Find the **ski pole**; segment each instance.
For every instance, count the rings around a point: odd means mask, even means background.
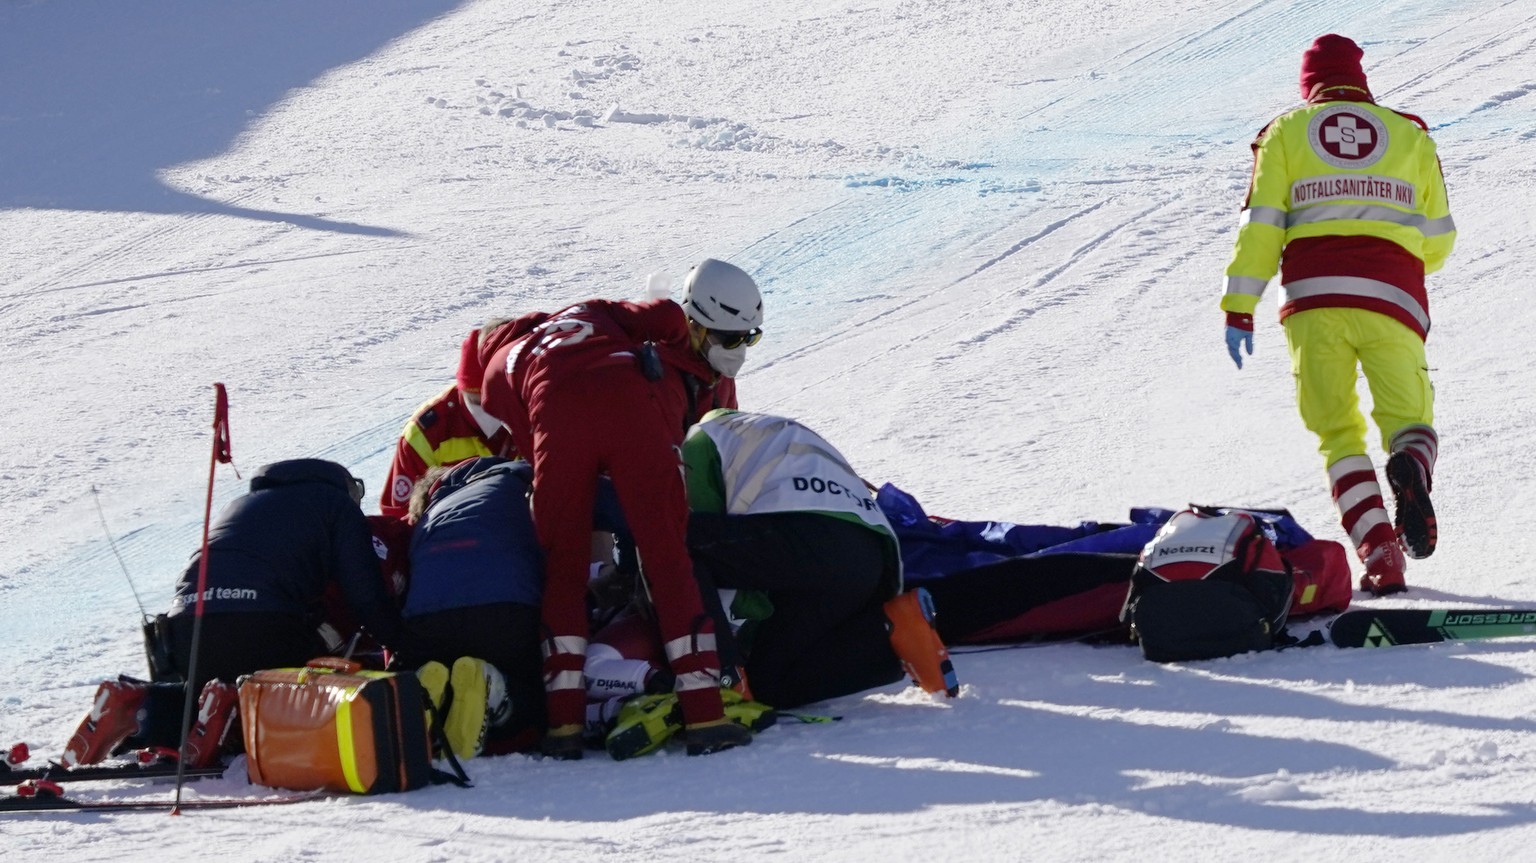
[[[135,599],[137,605],[141,613],[141,617],[146,621],[150,619],[123,558],[116,544],[106,520],[100,498],[99,491],[96,485],[92,483],[91,490],[99,520],[105,536]]]
[[[157,681],[164,678],[166,666],[164,659],[170,647],[161,641],[153,620],[146,610],[139,593],[107,523],[97,486],[92,484],[91,489],[97,513],[104,535],[125,579],[129,586],[141,615],[141,629],[145,641],[146,657],[151,680]]]
[[[223,383],[215,383],[216,402],[213,426],[214,431],[205,506],[192,635],[188,663],[185,697],[180,739],[174,803],[170,814],[179,815],[184,782],[187,745],[197,693],[192,691],[197,672],[200,638],[203,621],[209,551],[208,547],[213,489],[216,468],[219,463],[230,463],[232,459],[229,434],[227,393]]]

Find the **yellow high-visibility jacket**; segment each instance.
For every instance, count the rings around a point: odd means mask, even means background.
[[[385,515],[403,518],[407,513],[414,484],[433,467],[456,464],[476,457],[489,456],[515,457],[509,434],[503,429],[495,428],[494,420],[483,421],[475,414],[456,384],[450,386],[433,399],[419,406],[402,429],[380,499],[380,512]],[[487,432],[486,425],[494,427]]]
[[[1312,307],[1356,307],[1387,314],[1426,337],[1431,324],[1423,276],[1440,268],[1453,248],[1455,233],[1436,147],[1421,119],[1367,102],[1330,100],[1304,105],[1271,121],[1253,142],[1254,171],[1220,305],[1224,311],[1252,315],[1268,282],[1279,270],[1283,292],[1280,319]]]

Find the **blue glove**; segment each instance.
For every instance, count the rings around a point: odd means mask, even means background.
[[[1251,357],[1253,350],[1253,331],[1229,325],[1226,327],[1225,336],[1226,344],[1230,355],[1239,370],[1243,364],[1239,347],[1245,347],[1247,352]]]

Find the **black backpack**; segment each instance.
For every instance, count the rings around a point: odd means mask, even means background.
[[[1252,516],[1242,512],[1190,508],[1175,514],[1141,552],[1120,617],[1149,661],[1164,662],[1217,658],[1289,644],[1283,626],[1292,603],[1293,581],[1288,566]]]

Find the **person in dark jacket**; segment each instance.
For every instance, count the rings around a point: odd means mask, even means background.
[[[540,640],[540,613],[545,563],[531,517],[528,496],[534,473],[528,461],[485,456],[427,472],[410,507],[417,520],[410,544],[411,578],[403,609],[402,656],[408,668],[435,662],[453,668],[462,656],[484,660],[502,675],[512,714],[487,732],[510,750],[537,742],[545,727],[545,703]],[[593,522],[595,529],[620,536],[622,545],[628,545],[622,516],[610,486],[605,479],[599,483]],[[462,755],[473,746],[454,747]]]
[[[362,483],[340,464],[320,459],[296,459],[264,465],[252,476],[249,492],[230,503],[210,528],[201,638],[195,679],[189,691],[199,693],[207,680],[217,678],[232,683],[240,676],[264,668],[297,666],[331,651],[317,629],[323,621],[326,589],[335,584],[354,619],[376,640],[390,646],[399,642],[399,617],[383,585],[369,525],[361,510]],[[195,552],[177,585],[168,615],[175,664],[184,676],[189,670],[201,553]]]

